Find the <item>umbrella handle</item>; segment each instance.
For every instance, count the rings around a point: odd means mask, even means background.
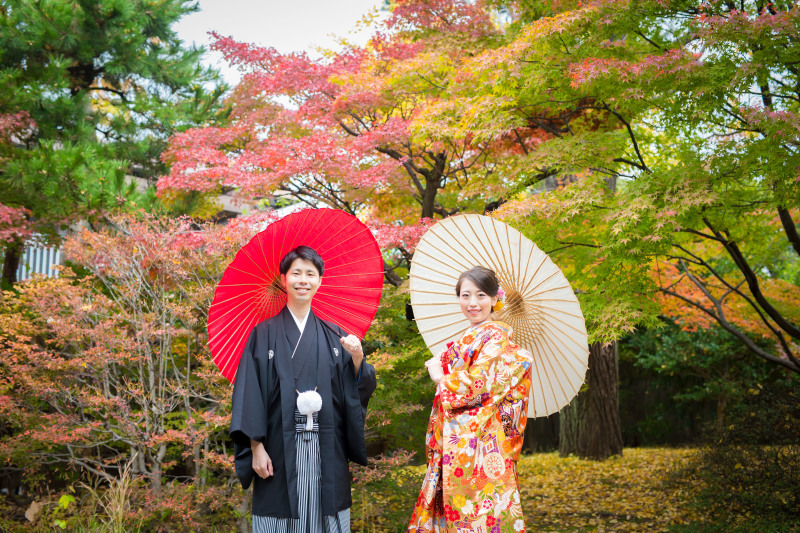
[[[338,337],[339,336],[339,332],[325,320],[320,320],[325,327],[326,327],[333,333]],[[350,334],[343,328],[340,328],[344,331],[345,335],[345,336]],[[362,339],[358,339],[362,341],[364,340]]]

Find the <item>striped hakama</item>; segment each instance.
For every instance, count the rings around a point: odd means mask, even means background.
[[[253,533],[350,533],[350,509],[345,509],[332,516],[323,516],[320,491],[321,479],[318,414],[314,413],[313,428],[310,432],[305,430],[306,416],[295,409],[296,431],[295,437],[297,474],[297,488],[299,500],[299,519],[253,515]]]

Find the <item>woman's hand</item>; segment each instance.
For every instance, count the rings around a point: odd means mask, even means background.
[[[431,378],[434,383],[438,384],[444,375],[441,362],[441,357],[443,352],[433,357],[425,362],[425,365],[428,371]]]
[[[351,356],[354,364],[356,375],[358,375],[364,356],[364,355],[360,339],[356,335],[351,334],[346,337],[341,337],[340,341],[341,341],[343,347]]]
[[[255,441],[251,440],[252,460],[252,467],[255,472],[260,478],[265,479],[273,475],[273,467],[272,462],[264,447],[263,443],[259,441]]]

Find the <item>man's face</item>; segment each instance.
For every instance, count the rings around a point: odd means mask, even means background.
[[[286,290],[288,299],[290,303],[303,304],[310,303],[317,291],[321,283],[321,277],[315,265],[310,261],[299,258],[294,260],[286,274],[281,276],[281,281]]]

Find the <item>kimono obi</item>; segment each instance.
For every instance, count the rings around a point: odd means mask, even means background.
[[[297,433],[307,432],[306,427],[307,416],[300,413],[298,409],[295,408],[295,425]],[[319,412],[313,414],[313,429],[309,432],[319,432],[319,423],[318,418]]]

